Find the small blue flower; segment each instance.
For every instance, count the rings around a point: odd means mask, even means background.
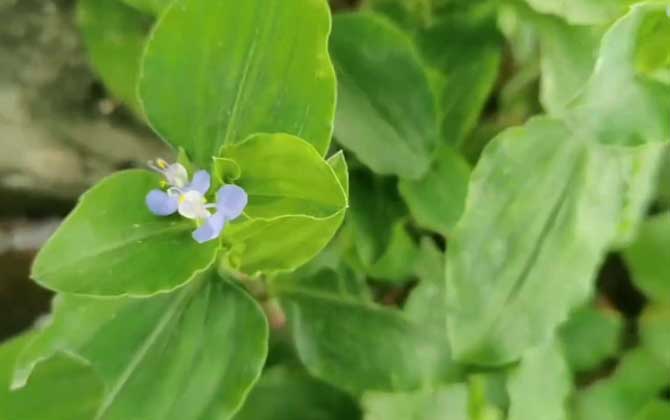
[[[248,202],[248,197],[246,192],[241,187],[234,185],[225,185],[219,189],[217,193],[216,212],[204,221],[201,227],[194,231],[192,235],[195,240],[199,243],[203,243],[218,237],[228,221],[234,220],[241,215]]]
[[[203,170],[197,171],[189,184],[187,170],[179,163],[169,164],[161,159],[149,163],[150,167],[164,176],[163,184],[167,189],[153,189],[146,196],[146,205],[152,213],[159,216],[168,216],[177,212],[183,217],[196,220],[200,227],[193,232],[192,236],[200,244],[218,238],[226,223],[238,217],[242,213],[248,202],[248,197],[245,191],[241,187],[233,185],[226,185],[220,188],[216,195],[216,204],[208,204],[205,196],[211,186],[211,178],[208,172]],[[215,208],[216,212],[212,215],[208,209]]]

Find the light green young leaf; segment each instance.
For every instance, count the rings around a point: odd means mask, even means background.
[[[567,401],[572,389],[572,377],[558,343],[551,341],[528,350],[523,356],[519,365],[509,373],[508,386],[510,405],[508,420],[568,420]]]
[[[561,1],[549,0],[526,0],[530,5],[540,13],[556,15],[575,25],[588,25],[601,24],[610,22],[625,12],[628,5],[634,3],[636,0],[565,0]]]
[[[223,157],[235,162],[240,167],[240,176],[235,182],[245,189],[249,197],[249,203],[245,211],[246,220],[229,225],[224,232],[224,238],[233,245],[232,257],[238,261],[240,270],[251,273],[262,271],[268,272],[292,270],[303,264],[316,255],[330,241],[342,222],[346,211],[348,200],[345,189],[348,185],[346,163],[342,155],[329,162],[336,166],[332,168],[310,144],[298,138],[284,134],[258,134],[243,142],[223,148]]]
[[[354,152],[360,161],[379,174],[391,174],[406,178],[417,179],[428,170],[438,139],[437,118],[434,98],[417,52],[408,37],[387,20],[373,14],[352,13],[336,15],[330,46],[338,77],[338,102],[335,126],[335,134],[337,141]]]
[[[218,246],[217,240],[199,245],[190,234],[196,227],[192,221],[175,216],[167,218],[155,216],[148,209],[145,203],[145,196],[151,189],[158,188],[160,181],[159,175],[143,170],[130,170],[115,174],[105,179],[82,196],[80,202],[38,254],[32,268],[31,277],[45,287],[61,292],[91,295],[116,296],[120,295],[145,296],[173,289],[188,282],[196,273],[205,269],[213,262]]]
[[[621,337],[623,330],[623,320],[620,314],[612,310],[601,309],[591,304],[575,311],[561,328],[559,334],[566,360],[573,371],[585,371],[599,367],[607,359],[615,356],[619,349]]]
[[[140,66],[140,60],[146,39],[152,23],[152,19],[124,4],[119,0],[80,0],[78,4],[77,17],[88,52],[92,64],[113,96],[122,101],[132,109],[137,115],[141,115],[141,108],[137,98],[136,89]]]
[[[667,327],[670,325],[670,305],[653,304],[645,308],[645,309],[639,320],[640,335],[643,346],[651,352],[656,358],[664,363],[670,369],[670,328]]]
[[[449,307],[448,323],[451,343],[457,358],[480,364],[504,364],[519,358],[526,350],[546,340],[572,309],[588,297],[595,270],[616,233],[631,170],[625,159],[630,152],[625,148],[615,148],[589,144],[576,136],[560,121],[544,118],[532,119],[525,127],[507,130],[491,142],[472,175],[466,211],[451,239],[448,251],[447,276]],[[556,264],[557,259],[571,264]]]
[[[670,383],[670,370],[645,349],[639,348],[625,355],[613,375],[594,384],[577,394],[575,404],[575,420],[630,420],[647,404],[655,400],[662,389]]]
[[[629,13],[619,20],[607,31],[602,40],[594,72],[567,117],[571,126],[578,128],[582,135],[606,144],[633,145],[650,142],[667,142],[670,138],[670,80],[657,80],[654,76],[660,72],[667,72],[670,67],[665,61],[649,60],[646,53],[652,45],[657,55],[667,57],[670,53],[670,42],[659,42],[670,36],[670,21],[666,14],[666,5],[659,3],[645,3],[633,7]],[[616,87],[616,96],[611,90]]]
[[[365,393],[362,400],[362,404],[365,412],[364,420],[470,420],[469,412],[468,389],[463,383],[443,386],[429,390],[421,390],[409,393],[394,393],[372,392]]]
[[[400,221],[393,226],[390,241],[386,249],[379,259],[375,261],[368,271],[368,274],[373,278],[382,281],[400,283],[409,279],[415,273],[415,266],[419,257],[419,250],[414,240],[407,230],[405,221]]]
[[[623,255],[628,267],[631,271],[633,282],[650,298],[658,302],[670,303],[670,266],[665,263],[670,257],[670,213],[664,213],[651,217],[642,224],[637,239],[628,247],[624,250]]]
[[[670,418],[670,402],[662,400],[657,400],[650,403],[643,408],[634,418],[634,420],[665,420]]]
[[[401,195],[407,204],[413,216],[420,226],[436,231],[445,236],[452,231],[463,212],[471,169],[466,160],[449,146],[443,146],[439,150],[429,172],[418,181],[400,180],[398,186]]]
[[[222,145],[237,143],[258,132],[283,132],[305,138],[323,155],[327,150],[330,141],[335,104],[335,75],[328,55],[327,41],[330,30],[330,16],[327,2],[323,0],[249,0],[244,2],[193,0],[175,0],[161,16],[151,35],[143,59],[139,92],[147,117],[156,131],[174,146],[183,146],[197,165],[207,168]]]
[[[38,420],[87,420],[93,418],[102,399],[104,389],[103,383],[90,365],[81,359],[65,354],[58,353],[40,362],[35,368],[34,372],[25,387],[11,392],[9,386],[9,375],[4,374],[8,366],[12,366],[18,351],[25,345],[25,340],[20,339],[3,345],[0,349],[0,367],[2,371],[0,394],[0,420]]]
[[[387,391],[410,391],[444,382],[460,379],[461,369],[452,362],[448,347],[443,346],[443,331],[424,329],[397,310],[387,309],[326,290],[320,291],[313,288],[301,288],[297,285],[279,290],[282,303],[287,312],[300,358],[312,375],[356,395],[368,390]]]
[[[222,420],[231,418],[243,402],[249,390],[259,376],[266,357],[268,333],[265,317],[261,309],[244,291],[209,272],[191,284],[174,292],[143,299],[123,298],[105,299],[60,295],[52,323],[24,351],[19,360],[15,385],[20,385],[30,372],[35,363],[59,351],[74,353],[89,361],[105,382],[105,395],[94,419],[115,420],[141,419],[146,420]]]
[[[360,418],[360,411],[355,402],[350,396],[328,385],[318,381],[303,372],[283,366],[275,366],[265,371],[259,381],[251,392],[245,404],[241,410],[233,419],[238,420],[276,420],[280,419],[301,420],[354,420]]]

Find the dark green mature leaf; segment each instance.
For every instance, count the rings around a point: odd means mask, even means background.
[[[146,39],[152,22],[150,18],[117,0],[83,0],[78,2],[78,20],[90,58],[92,64],[112,94],[129,106],[136,114],[141,115],[141,108],[137,98],[136,89],[140,66],[140,60]]]
[[[77,206],[39,253],[33,265],[31,276],[40,284],[55,291],[92,295],[116,296],[120,295],[145,296],[173,289],[188,282],[196,273],[205,269],[213,262],[218,246],[216,240],[200,245],[192,239],[191,233],[196,227],[192,221],[177,216],[159,217],[151,214],[145,203],[145,196],[150,190],[159,186],[160,176],[147,171],[131,170],[118,173],[105,179],[82,196]]]
[[[614,374],[610,377],[595,383],[578,394],[575,403],[575,420],[630,420],[647,404],[656,399],[659,392],[670,383],[670,370],[645,349],[639,348],[625,355]]]
[[[126,420],[130,419],[157,420],[200,420],[229,419],[236,412],[260,374],[266,356],[268,332],[265,317],[261,309],[244,291],[209,272],[187,286],[173,292],[144,299],[123,298],[103,299],[62,295],[56,306],[53,323],[35,339],[20,357],[15,384],[20,385],[27,377],[35,363],[59,351],[74,353],[89,361],[105,382],[106,388],[104,398],[95,418],[99,420]]]
[[[670,416],[670,402],[661,400],[657,400],[650,403],[637,414],[634,418],[634,420],[667,420]]]
[[[670,304],[670,266],[665,263],[670,257],[670,213],[663,213],[646,220],[641,226],[638,237],[629,247],[625,249],[623,255],[628,266],[632,273],[632,278],[635,284],[639,288],[651,299]]]
[[[243,408],[233,419],[238,420],[277,420],[281,419],[300,420],[355,420],[360,418],[360,411],[355,402],[350,396],[299,371],[282,366],[276,366],[267,370],[251,392]]]
[[[593,305],[589,305],[575,311],[561,328],[559,333],[566,359],[572,370],[577,371],[585,371],[596,368],[606,360],[616,355],[619,349],[621,337],[623,330],[623,319],[619,313],[609,309],[601,309]]]
[[[496,27],[495,14],[488,10],[491,3],[482,2],[478,5],[485,10],[474,13],[454,13],[442,16],[426,29],[416,35],[417,43],[426,62],[445,79],[434,87],[438,98],[438,113],[442,136],[451,146],[460,147],[475,126],[497,80],[501,61],[502,41]],[[459,7],[464,10],[464,6]]]
[[[282,302],[287,311],[295,338],[299,356],[311,374],[340,388],[356,394],[369,390],[388,391],[409,391],[447,381],[452,381],[460,377],[460,370],[451,360],[448,347],[443,346],[443,332],[425,329],[398,311],[384,308],[334,293],[298,287],[280,289]]]
[[[434,99],[418,53],[408,37],[386,20],[373,14],[352,13],[336,15],[330,46],[338,77],[338,102],[335,126],[335,134],[338,141],[353,152],[365,164],[378,174],[391,174],[406,178],[416,179],[427,171],[438,140],[437,119]]]
[[[438,152],[429,172],[418,181],[400,180],[398,185],[400,193],[407,204],[412,214],[420,226],[436,231],[446,236],[454,228],[464,209],[471,169],[466,160],[449,146],[442,146]]]
[[[515,360],[527,349],[544,341],[565,318],[570,310],[587,298],[591,289],[591,280],[606,249],[615,236],[631,174],[629,149],[592,145],[575,136],[561,121],[539,118],[530,121],[525,127],[506,131],[490,144],[473,174],[465,214],[451,240],[448,252],[447,277],[450,306],[449,320],[451,343],[456,355],[461,359],[484,364],[500,364]],[[556,264],[555,261],[570,261],[570,264]]]
[[[568,420],[567,401],[572,389],[572,378],[559,344],[552,341],[531,349],[524,354],[519,365],[510,372],[508,382],[510,405],[508,420]]]
[[[655,304],[647,307],[641,316],[639,321],[640,335],[643,346],[651,352],[657,358],[670,368],[670,306],[666,305]]]
[[[26,341],[22,340],[5,344],[0,350],[0,362],[2,373],[0,395],[0,420],[88,420],[93,418],[102,399],[104,389],[103,383],[90,365],[81,359],[65,354],[57,354],[39,362],[25,387],[11,392],[8,387],[9,375],[5,375],[6,365],[12,365],[19,349],[23,347]]]
[[[635,0],[566,0],[562,1],[548,0],[526,0],[531,6],[541,13],[558,15],[572,24],[590,25],[609,22],[624,13],[628,5],[635,2]]]
[[[364,395],[362,402],[365,413],[365,420],[470,420],[469,411],[468,390],[465,384],[454,384],[436,388],[431,390],[422,390],[409,393],[393,393],[369,392]]]
[[[670,31],[670,22],[666,14],[666,6],[660,3],[645,3],[632,8],[628,14],[616,22],[603,37],[598,57],[598,63],[587,85],[568,116],[568,121],[585,135],[604,144],[632,145],[650,142],[667,142],[670,138],[670,80],[660,81],[653,77],[656,73],[666,71],[670,66],[664,61],[646,60],[644,52],[652,45],[656,50],[655,54],[665,57],[670,54],[670,42],[663,42]],[[617,86],[617,96],[612,95],[612,88]]]
[[[194,0],[176,0],[160,18],[152,34],[144,56],[140,84],[140,95],[149,121],[161,136],[175,146],[183,146],[198,166],[207,167],[222,145],[236,143],[257,132],[282,132],[299,136],[310,142],[323,156],[330,142],[335,104],[335,77],[327,49],[327,40],[330,29],[330,17],[327,3],[322,0],[251,0],[242,2]]]
[[[342,155],[336,155],[332,161],[325,161],[310,144],[298,138],[284,134],[258,134],[241,143],[224,147],[223,156],[237,164],[240,169],[240,176],[235,182],[246,190],[249,196],[249,203],[244,212],[248,220],[228,226],[223,237],[233,244],[233,258],[239,260],[239,268],[246,272],[263,271],[267,272],[293,270],[315,256],[332,238],[342,222],[346,211],[348,199],[346,192],[348,185],[346,162]]]

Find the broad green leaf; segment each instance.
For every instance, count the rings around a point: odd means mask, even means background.
[[[454,13],[441,17],[425,30],[416,35],[416,41],[426,63],[444,77],[444,81],[435,86],[439,106],[438,113],[442,137],[452,146],[459,147],[463,145],[469,134],[475,126],[497,80],[501,62],[502,40],[496,28],[495,13],[490,12],[491,7],[482,2],[483,12],[471,13]]]
[[[670,369],[670,306],[657,304],[654,304],[647,307],[644,311],[639,320],[639,326],[642,345],[652,353]]]
[[[148,14],[156,16],[164,9],[168,6],[171,0],[120,0],[122,1],[138,10]]]
[[[21,384],[36,362],[58,351],[74,353],[89,361],[105,382],[105,395],[94,419],[115,420],[141,419],[146,420],[200,420],[229,419],[236,412],[260,374],[266,356],[268,333],[265,317],[261,309],[244,291],[209,272],[187,286],[173,292],[142,299],[127,298],[99,299],[67,295],[59,296],[52,324],[35,339],[20,357],[15,384]]]
[[[604,144],[632,145],[650,142],[667,142],[670,138],[670,120],[667,116],[670,112],[670,81],[662,82],[653,77],[654,72],[667,70],[670,66],[663,62],[651,62],[644,65],[642,70],[639,65],[640,51],[645,51],[649,45],[658,46],[658,54],[667,56],[670,52],[670,43],[658,43],[659,36],[663,40],[666,32],[670,30],[670,22],[666,14],[666,6],[660,3],[645,3],[632,8],[628,14],[617,21],[603,37],[598,56],[598,64],[584,90],[575,103],[568,117],[571,126],[578,127],[584,134]],[[617,88],[616,95],[612,95],[613,86]]]
[[[131,170],[118,173],[105,179],[82,196],[80,202],[38,254],[33,266],[31,276],[40,284],[56,291],[80,294],[114,296],[120,295],[145,296],[173,289],[190,281],[196,273],[205,269],[213,262],[218,246],[217,240],[199,245],[190,234],[196,227],[194,223],[177,215],[168,217],[159,217],[151,214],[145,203],[146,193],[160,185],[160,176],[147,171]]]
[[[413,216],[420,226],[436,231],[446,236],[452,230],[463,212],[471,169],[466,160],[451,148],[447,146],[442,146],[439,151],[428,173],[418,181],[400,180],[398,185],[400,193],[407,204]]]
[[[409,393],[395,393],[369,392],[364,395],[362,402],[365,413],[365,420],[470,420],[468,404],[468,390],[465,384],[454,384],[436,388],[417,391]]]
[[[0,398],[6,398],[2,396],[10,389],[13,373],[15,368],[16,360],[21,352],[33,337],[32,333],[23,335],[2,341],[0,345]]]
[[[404,305],[404,312],[410,319],[420,324],[425,328],[434,328],[438,333],[442,333],[445,327],[446,315],[446,303],[444,298],[446,291],[444,278],[445,268],[444,262],[445,256],[430,239],[424,238],[421,243],[420,250],[415,267],[419,283],[411,292]]]
[[[266,370],[250,394],[245,404],[241,410],[233,419],[238,420],[276,420],[280,419],[303,420],[354,420],[360,418],[360,411],[355,402],[350,396],[328,385],[318,381],[303,372],[282,366],[277,366]]]
[[[292,270],[313,258],[332,238],[342,222],[346,211],[348,200],[345,189],[348,185],[346,163],[343,157],[335,158],[332,162],[336,167],[331,167],[310,144],[298,138],[284,134],[258,134],[243,142],[223,148],[223,157],[236,163],[240,169],[240,176],[235,182],[246,190],[249,196],[249,204],[245,210],[246,220],[229,226],[223,235],[233,246],[232,257],[239,261],[239,269],[251,273],[262,271],[270,272]]]
[[[348,202],[345,192],[334,170],[309,143],[299,138],[285,134],[258,134],[251,137],[243,142],[224,147],[222,157],[232,160],[239,166],[241,173],[235,184],[244,188],[249,197],[249,203],[244,212],[250,219],[267,219],[288,215],[307,215],[317,218],[328,217],[345,208]]]
[[[357,394],[368,390],[387,391],[409,391],[447,381],[453,381],[460,377],[460,370],[451,359],[448,347],[443,346],[442,331],[425,330],[397,310],[387,309],[326,290],[320,291],[313,288],[301,288],[297,285],[279,290],[282,303],[287,312],[300,358],[312,375],[345,390]]]
[[[670,257],[670,213],[664,213],[652,217],[642,223],[637,239],[628,247],[624,250],[623,255],[628,267],[631,271],[633,281],[650,299],[670,304],[670,267],[665,263]]]
[[[360,161],[379,174],[391,174],[413,179],[420,178],[428,169],[438,140],[437,119],[434,99],[418,53],[408,37],[386,20],[373,14],[352,13],[336,15],[330,46],[338,78],[338,102],[335,126],[335,135],[338,142],[354,152]]]
[[[65,354],[58,353],[42,361],[37,365],[27,384],[21,389],[10,391],[5,377],[1,378],[3,386],[0,390],[0,420],[88,420],[93,418],[102,399],[104,388],[102,382],[92,367],[81,359]],[[0,364],[4,365],[13,361],[16,356],[16,349],[23,346],[9,343],[14,349],[0,349]]]
[[[419,252],[417,245],[412,237],[407,230],[405,221],[400,221],[393,226],[390,241],[387,248],[378,260],[375,261],[368,271],[368,273],[372,278],[383,281],[400,283],[408,280],[414,274]]]
[[[523,127],[507,130],[489,144],[472,176],[466,210],[449,243],[447,269],[448,296],[450,312],[448,318],[450,341],[457,358],[480,364],[503,364],[519,358],[526,350],[545,341],[573,308],[588,298],[595,270],[616,233],[631,172],[628,148],[618,148],[589,144],[556,119],[536,118]],[[570,264],[556,264],[556,261],[570,261]]]
[[[572,24],[583,25],[590,25],[610,22],[625,12],[628,5],[636,0],[566,0],[562,1],[548,0],[526,0],[530,5],[539,12],[546,14],[551,14],[559,16]]]
[[[650,403],[643,408],[634,418],[634,420],[667,420],[670,416],[670,402],[662,400],[657,400]]]
[[[327,159],[328,164],[332,167],[347,197],[349,196],[349,176],[348,169],[345,157],[343,151],[339,151]]]
[[[136,89],[140,66],[140,60],[146,39],[152,23],[150,18],[117,0],[80,0],[78,4],[77,17],[92,65],[100,76],[111,94],[129,106],[137,115],[141,115],[141,108],[137,98]]]
[[[579,393],[575,402],[575,420],[630,420],[647,404],[657,398],[659,392],[670,383],[670,370],[646,350],[640,348],[633,351],[624,356],[613,375],[597,382]]]
[[[571,314],[569,319],[561,328],[559,334],[566,360],[573,371],[585,371],[597,368],[609,358],[613,358],[618,352],[623,330],[623,320],[620,314],[612,310],[599,308],[593,305],[587,305]]]
[[[510,372],[508,380],[508,387],[510,402],[509,420],[568,420],[567,401],[572,389],[572,377],[562,353],[560,347],[557,343],[550,341],[529,350],[524,354],[518,366]]]
[[[144,55],[139,87],[141,100],[150,123],[161,136],[173,145],[183,147],[198,166],[208,167],[221,146],[242,141],[256,132],[283,132],[307,139],[323,156],[330,142],[335,104],[335,77],[327,49],[327,41],[330,30],[330,16],[327,3],[323,0],[249,0],[245,2],[193,0],[176,0],[161,16],[151,35]]]
[[[393,226],[403,218],[407,211],[397,191],[396,180],[386,177],[379,177],[366,170],[357,170],[351,172],[351,185],[350,198],[351,206],[349,210],[349,222],[353,231],[354,243],[357,253],[366,269],[373,265],[383,254],[391,240]]]

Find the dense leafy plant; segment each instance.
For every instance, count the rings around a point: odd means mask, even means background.
[[[670,405],[664,392],[670,384],[670,283],[664,263],[670,245],[667,182],[659,181],[670,133],[670,5],[666,1],[440,0],[368,0],[357,10],[331,14],[326,0],[79,0],[78,17],[93,65],[110,91],[175,150],[172,161],[113,174],[88,191],[34,261],[32,277],[57,294],[48,323],[0,346],[0,420],[378,419],[649,420],[670,418]],[[641,315],[618,310],[594,284],[604,260],[610,254],[622,255],[635,283],[649,301]],[[347,152],[350,170],[342,152],[331,146],[331,135]]]

